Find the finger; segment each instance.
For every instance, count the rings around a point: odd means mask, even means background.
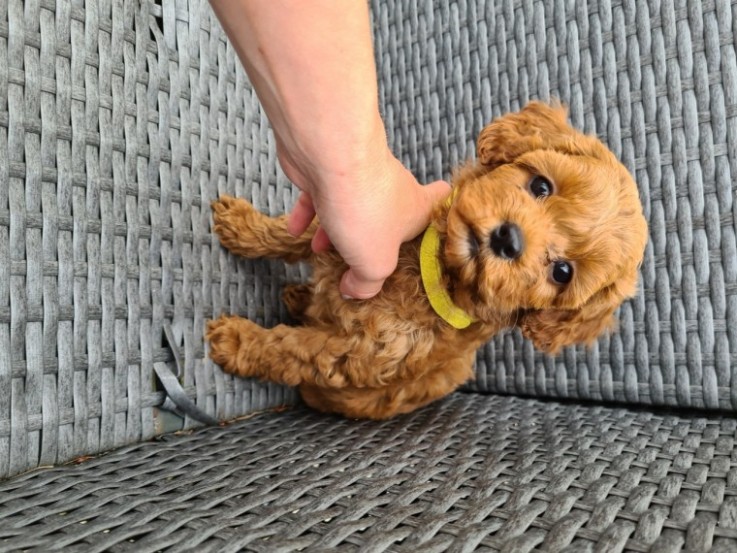
[[[331,241],[323,227],[318,227],[312,240],[311,245],[313,252],[318,253],[328,250],[332,245]]]
[[[310,195],[305,192],[301,192],[295,205],[288,217],[287,224],[287,232],[294,236],[298,236],[305,232],[315,217],[316,212]]]
[[[430,222],[435,205],[441,202],[446,201],[450,196],[452,190],[450,186],[446,181],[438,180],[423,186],[417,186],[417,196],[415,196],[415,203],[409,208],[411,216],[406,219],[404,230],[403,240],[408,241],[414,238],[426,229]]]
[[[376,280],[364,279],[358,276],[352,268],[344,273],[340,283],[340,291],[342,296],[347,299],[355,299],[360,300],[372,298],[380,292],[384,283],[384,279]]]
[[[437,180],[422,187],[424,193],[429,200],[434,204],[439,201],[445,200],[451,193],[452,189],[449,183],[442,180]]]

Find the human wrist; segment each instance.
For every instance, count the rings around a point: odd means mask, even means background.
[[[314,183],[327,183],[340,182],[374,174],[386,168],[393,155],[389,148],[384,125],[376,109],[376,115],[355,117],[355,121],[348,122],[344,120],[334,125],[321,123],[319,127],[313,132],[292,127],[291,144],[285,144],[286,148],[296,165],[308,170]]]

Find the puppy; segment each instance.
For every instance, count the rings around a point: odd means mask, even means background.
[[[283,297],[290,314],[303,325],[295,327],[280,325],[267,330],[244,318],[224,317],[207,324],[211,358],[229,373],[298,387],[305,402],[318,410],[340,413],[349,417],[381,419],[409,412],[442,397],[472,378],[476,350],[501,330],[517,326],[541,351],[553,354],[569,344],[589,343],[614,325],[614,312],[623,301],[636,293],[638,273],[648,234],[636,185],[627,170],[599,140],[570,128],[564,108],[533,102],[517,113],[502,116],[483,129],[477,141],[477,160],[455,172],[451,197],[436,207],[426,233],[401,247],[398,266],[377,297],[364,301],[343,300],[339,292],[339,279],[347,267],[337,252],[313,254],[310,245],[317,223],[305,234],[296,238],[286,232],[286,217],[270,218],[256,211],[247,201],[224,196],[212,204],[215,230],[224,246],[234,254],[249,257],[278,257],[290,262],[309,259],[313,270],[311,283],[287,286]]]

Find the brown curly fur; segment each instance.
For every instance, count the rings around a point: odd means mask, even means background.
[[[304,235],[295,238],[286,231],[286,217],[270,218],[256,211],[247,201],[224,196],[213,203],[214,228],[225,248],[245,257],[279,257],[288,261],[309,260],[314,268],[311,283],[287,287],[283,296],[290,313],[304,325],[295,327],[280,325],[268,330],[239,317],[224,317],[207,324],[211,358],[229,373],[298,386],[304,399],[311,407],[352,417],[385,418],[413,410],[449,393],[472,377],[476,349],[502,329],[517,326],[542,351],[554,353],[569,344],[590,342],[613,325],[615,309],[636,291],[637,273],[647,239],[647,230],[635,183],[627,171],[598,139],[576,132],[567,124],[565,109],[533,101],[519,113],[503,116],[483,129],[478,139],[478,161],[459,169],[453,179],[456,194],[451,205],[437,205],[432,219],[440,234],[445,283],[455,302],[479,320],[464,330],[455,330],[434,313],[424,293],[419,267],[419,238],[402,246],[397,270],[388,278],[380,294],[369,301],[347,301],[339,294],[339,279],[347,267],[336,251],[314,255],[309,244],[317,223]],[[495,256],[487,244],[491,231],[505,221],[513,221],[523,230],[525,249],[514,262]],[[568,285],[555,284],[551,277],[552,261],[565,260],[574,265],[574,278]],[[536,200],[527,187],[535,174],[545,176],[554,186],[554,195]]]

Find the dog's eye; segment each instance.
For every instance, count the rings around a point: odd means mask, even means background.
[[[564,261],[558,261],[553,264],[552,274],[553,280],[557,283],[562,284],[566,284],[570,282],[572,278],[573,274],[573,267],[568,263]]]
[[[541,176],[535,176],[530,182],[529,188],[531,192],[536,198],[540,198],[549,196],[552,194],[553,190],[552,184],[545,178]]]

